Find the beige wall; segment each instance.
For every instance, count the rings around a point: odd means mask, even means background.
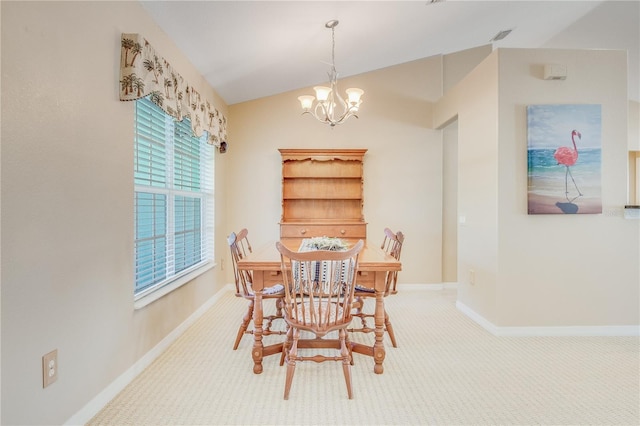
[[[302,116],[297,96],[314,91],[310,88],[230,106],[230,146],[227,156],[230,173],[227,202],[228,231],[248,227],[253,246],[271,243],[278,238],[281,209],[281,163],[278,148],[366,148],[364,168],[364,215],[368,225],[368,237],[374,241],[381,240],[384,227],[404,231],[406,238],[403,253],[403,270],[398,279],[403,283],[437,283],[441,281],[442,209],[442,148],[440,132],[429,128],[431,103],[441,95],[441,58],[434,57],[339,80],[340,90],[355,86],[365,91],[359,119],[352,118],[344,124],[333,129],[318,122],[310,116]]]
[[[640,257],[639,221],[624,220],[622,209],[627,199],[627,71],[626,51],[579,51],[552,49],[506,49],[500,51],[500,202],[499,206],[500,272],[498,283],[498,325],[527,326],[578,325],[636,325],[640,323],[640,279],[637,262]],[[603,214],[565,217],[554,215],[526,215],[526,162],[526,147],[513,141],[526,141],[526,104],[593,103],[602,105],[602,196]],[[566,63],[568,76],[565,81],[546,81],[542,79],[542,65],[548,63]]]
[[[497,56],[495,52],[490,55],[439,100],[434,109],[434,126],[439,127],[457,117],[458,141],[457,164],[458,212],[459,222],[457,236],[458,257],[457,262],[458,300],[473,307],[490,321],[494,321],[497,277],[498,269],[498,140],[498,97]],[[476,285],[469,285],[470,271],[475,275]]]
[[[458,133],[457,120],[442,130],[443,148],[443,229],[442,266],[444,282],[458,282],[458,225],[459,221],[458,212]],[[449,54],[443,56],[443,87],[445,94],[463,79],[492,52],[492,45],[486,45]]]
[[[629,140],[628,149],[631,151],[640,151],[640,103],[633,101],[629,101],[629,110],[628,133],[628,142]]]
[[[481,62],[491,53],[493,49],[491,44],[481,46],[449,54],[443,56],[443,92],[446,93],[463,79]]]
[[[455,283],[458,279],[457,273],[458,245],[457,241],[458,235],[458,209],[457,205],[458,195],[458,135],[457,120],[442,130],[443,144],[443,219],[442,256],[442,281],[448,283]]]
[[[632,205],[636,204],[636,166],[637,157],[636,152],[630,151],[629,154],[628,161],[629,177],[628,204]]]
[[[627,194],[627,129],[626,58],[623,51],[584,51],[501,49],[494,52],[439,101],[434,110],[434,122],[438,127],[458,116],[458,205],[459,214],[467,219],[458,229],[458,300],[496,327],[547,326],[630,326],[639,324],[639,273],[637,260],[640,254],[639,222],[623,219],[622,210]],[[600,103],[603,111],[603,215],[527,215],[526,105],[543,103]],[[541,70],[544,63],[566,63],[570,73],[566,81],[544,81]],[[469,272],[475,270],[475,285],[470,283]]]
[[[214,268],[193,282],[139,311],[133,310],[133,104],[118,101],[118,73],[121,32],[141,32],[202,94],[214,100],[219,108],[227,109],[174,45],[149,18],[138,2],[2,2],[2,303],[2,424],[62,424],[155,346],[226,283]],[[43,390],[41,356],[58,348],[59,380]],[[224,165],[216,163],[217,195],[224,197]],[[216,252],[224,251],[224,231],[218,229]],[[224,205],[220,202],[217,218],[224,223]]]
[[[629,180],[628,203],[636,205],[640,204],[640,119],[640,103],[633,101],[629,101],[628,139],[629,141],[629,162],[628,166],[629,172]]]

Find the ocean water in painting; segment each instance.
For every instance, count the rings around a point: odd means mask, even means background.
[[[566,166],[559,164],[554,157],[555,149],[543,148],[528,149],[528,165],[529,191],[545,196],[565,198],[565,182]],[[587,148],[578,151],[578,158],[574,166],[570,166],[571,172],[576,184],[583,196],[590,198],[601,196],[601,148]],[[569,175],[567,182],[570,197],[579,195]]]

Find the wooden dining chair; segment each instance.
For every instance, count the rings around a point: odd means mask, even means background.
[[[287,366],[284,399],[288,399],[297,361],[312,361],[319,363],[326,361],[341,361],[349,399],[353,398],[351,367],[352,354],[346,330],[352,319],[352,308],[358,265],[358,257],[365,243],[361,239],[351,249],[344,251],[317,250],[298,252],[291,251],[278,241],[276,246],[281,256],[281,264],[285,289],[284,317],[289,327],[283,349]],[[337,356],[325,356],[326,352],[303,356],[300,352],[301,347],[305,351],[309,349],[330,348],[340,350]],[[301,332],[311,332],[316,339],[300,339]],[[336,331],[339,337],[337,341],[326,338],[327,334]]]
[[[255,296],[252,287],[252,276],[251,271],[243,270],[239,270],[237,266],[238,261],[245,258],[248,254],[252,252],[252,248],[248,239],[248,230],[244,228],[237,233],[232,232],[227,238],[230,249],[235,281],[236,291],[236,296],[246,298],[249,302],[248,307],[240,326],[234,343],[233,350],[237,349],[244,334],[253,334],[253,330],[249,330],[249,325],[253,318],[253,313],[255,301]],[[274,320],[283,318],[281,305],[284,299],[284,286],[281,284],[276,284],[263,290],[263,300],[275,299],[276,306],[276,310],[275,314],[264,317],[265,325],[263,331],[263,335],[277,334],[285,334],[286,331],[270,330]]]
[[[392,230],[386,227],[383,232],[384,236],[383,241],[381,247],[386,253],[392,255],[396,260],[400,260],[401,253],[402,247],[404,240],[404,234],[400,231],[394,234]],[[397,294],[397,271],[394,271],[392,278],[392,285],[389,289],[390,294]]]
[[[375,331],[375,328],[369,327],[367,320],[369,318],[374,318],[374,314],[365,311],[365,300],[368,298],[375,298],[375,290],[371,288],[358,285],[356,285],[354,298],[355,298],[354,306],[355,308],[354,316],[359,318],[360,324],[360,328],[349,328],[348,332],[355,332],[370,333]],[[384,237],[381,247],[388,255],[392,256],[399,261],[404,240],[404,234],[400,231],[395,233],[388,228],[384,228]],[[397,293],[396,287],[397,283],[398,271],[388,271],[386,277],[386,282],[384,296]],[[384,318],[384,327],[391,341],[393,347],[397,347],[397,343],[393,328],[388,314],[385,307]]]

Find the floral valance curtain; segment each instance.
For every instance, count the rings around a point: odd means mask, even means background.
[[[205,130],[209,133],[208,142],[219,148],[226,148],[226,117],[215,108],[209,100],[204,100],[196,90],[162,57],[158,55],[146,39],[139,34],[123,33],[121,39],[120,94],[120,101],[129,101],[150,95],[150,99],[167,113],[180,121],[185,117],[190,117],[193,133],[200,138]]]

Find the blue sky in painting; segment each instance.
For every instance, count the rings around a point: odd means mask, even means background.
[[[597,104],[573,105],[531,105],[527,107],[528,135],[528,149],[556,148],[563,146],[572,147],[571,138],[571,133],[574,129],[580,131],[582,139],[575,138],[579,148],[601,148],[601,105]]]

